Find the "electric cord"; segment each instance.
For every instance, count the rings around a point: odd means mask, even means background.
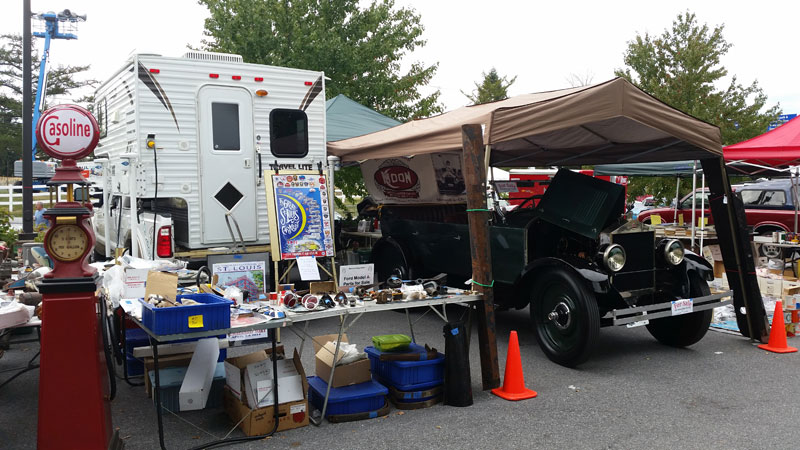
[[[114,401],[116,394],[116,374],[114,370],[109,339],[109,329],[107,319],[107,308],[105,296],[101,294],[99,297],[100,304],[102,340],[107,369],[109,377],[110,389],[109,401]]]
[[[154,166],[155,172],[155,185],[154,198],[152,206],[153,214],[153,236],[151,250],[151,259],[155,260],[156,237],[157,211],[158,189],[158,174],[157,153],[155,145],[153,145]]]

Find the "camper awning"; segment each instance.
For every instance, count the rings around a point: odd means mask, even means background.
[[[465,107],[431,118],[413,121],[389,129],[350,139],[328,143],[328,152],[348,161],[459,151],[462,145],[461,126],[467,124],[480,124],[484,126],[484,142],[492,145],[491,160],[492,165],[514,167],[622,163],[687,160],[722,156],[720,131],[717,127],[685,114],[655,99],[624,79],[616,78],[606,82],[590,86],[523,95],[492,103]]]

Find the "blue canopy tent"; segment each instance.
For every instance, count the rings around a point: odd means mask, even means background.
[[[401,122],[381,114],[341,94],[326,101],[326,120],[327,142],[336,141],[367,134],[400,125]]]

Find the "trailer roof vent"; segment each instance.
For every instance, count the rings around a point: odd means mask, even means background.
[[[184,54],[182,57],[188,59],[207,61],[235,62],[242,63],[243,61],[242,56],[233,54],[224,53],[191,51]]]

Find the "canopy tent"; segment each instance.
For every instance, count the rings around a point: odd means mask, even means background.
[[[326,130],[327,134],[326,141],[337,141],[371,133],[401,124],[401,122],[381,114],[341,94],[326,101]]]
[[[797,117],[780,126],[763,134],[739,143],[724,147],[724,159],[729,162],[736,162],[745,166],[736,169],[744,172],[753,173],[760,173],[774,168],[783,169],[800,164],[800,121]]]
[[[347,161],[458,151],[462,148],[462,124],[482,124],[484,128],[484,142],[491,145],[491,165],[514,167],[671,161],[722,156],[720,132],[718,128],[670,107],[647,94],[623,78],[616,78],[596,85],[523,95],[492,103],[464,107],[431,118],[413,121],[389,129],[350,139],[328,143],[328,152]]]

